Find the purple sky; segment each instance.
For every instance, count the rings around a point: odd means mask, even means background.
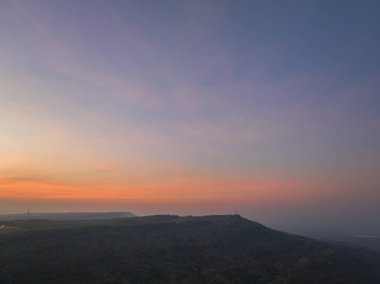
[[[0,213],[25,211],[26,207],[34,211],[98,210],[130,210],[140,214],[151,214],[157,211],[184,214],[225,213],[236,205],[244,216],[278,226],[310,226],[310,219],[320,227],[379,231],[380,197],[380,54],[380,3],[376,1],[67,1],[15,1],[1,0],[0,6]]]

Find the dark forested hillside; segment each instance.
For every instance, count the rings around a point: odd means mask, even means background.
[[[380,256],[375,252],[362,250],[333,247],[327,244],[309,239],[272,230],[260,224],[248,220],[236,215],[222,216],[190,217],[164,216],[156,216],[94,221],[48,221],[38,220],[1,222],[3,227],[0,231],[0,283],[273,283],[346,283],[380,283]]]

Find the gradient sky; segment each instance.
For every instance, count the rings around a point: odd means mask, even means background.
[[[0,0],[0,213],[31,211],[103,210],[128,210],[141,214],[167,213],[192,214],[230,213],[235,205],[244,216],[278,226],[318,225],[322,228],[335,228],[380,231],[380,122],[380,1],[350,1],[253,1],[140,1],[50,0],[19,1]]]

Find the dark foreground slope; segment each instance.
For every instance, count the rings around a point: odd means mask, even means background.
[[[192,217],[156,216],[109,220],[70,222],[36,221],[3,223],[9,229],[0,233],[0,283],[237,283],[361,283],[380,283],[380,256],[370,251],[335,248],[321,242],[272,230],[255,222],[234,215],[227,216]]]

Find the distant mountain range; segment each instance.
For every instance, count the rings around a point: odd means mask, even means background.
[[[193,217],[182,217],[166,215],[102,220],[62,221],[35,220],[21,221],[2,221],[0,232],[0,283],[177,283],[215,283],[310,284],[373,284],[380,284],[380,253],[373,251],[336,246],[311,239],[274,230],[236,215]]]
[[[53,220],[57,221],[70,220],[94,220],[111,219],[118,218],[135,217],[137,216],[130,212],[66,212],[62,213],[34,213],[12,214],[0,215],[0,221],[21,220],[34,220],[38,219],[45,220]]]

